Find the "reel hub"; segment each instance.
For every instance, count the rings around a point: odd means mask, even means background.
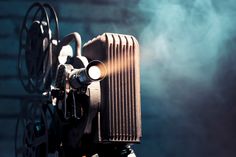
[[[47,38],[47,34],[46,29],[47,23],[45,22],[40,23],[39,21],[34,21],[31,26],[27,37],[27,45],[29,46],[27,50],[25,51],[26,63],[27,69],[29,73],[29,76],[33,78],[34,79],[41,78],[45,72],[45,70],[42,65],[35,65],[35,63],[43,64],[42,63],[45,58],[46,54],[45,51],[47,51],[49,44],[49,42]]]

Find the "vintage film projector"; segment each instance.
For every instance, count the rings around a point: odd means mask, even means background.
[[[48,4],[34,3],[27,11],[21,28],[18,59],[18,70],[20,80],[24,88],[32,98],[30,100],[22,101],[22,110],[17,120],[15,135],[15,157],[45,157],[50,156],[67,157],[94,156],[105,157],[136,156],[130,146],[135,143],[140,143],[141,137],[141,117],[139,45],[137,41],[133,36],[111,33],[104,33],[89,41],[82,46],[79,33],[74,32],[62,38],[59,37],[59,28],[57,15],[54,9]]]

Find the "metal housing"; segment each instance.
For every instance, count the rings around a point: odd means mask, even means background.
[[[99,36],[88,42],[84,45],[82,51],[82,55],[86,57],[90,60],[100,60],[106,64],[108,74],[105,79],[100,82],[101,88],[101,102],[98,113],[95,119],[95,123],[96,128],[95,135],[95,140],[100,143],[107,143],[114,142],[123,143],[121,142],[129,143],[133,143],[140,142],[141,136],[141,113],[140,90],[140,68],[139,45],[137,41],[133,36],[119,34],[107,33],[102,34],[104,35]]]

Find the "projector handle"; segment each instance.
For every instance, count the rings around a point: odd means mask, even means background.
[[[58,51],[58,55],[63,46],[69,45],[72,41],[75,41],[76,53],[75,52],[76,56],[81,56],[81,38],[79,33],[75,32],[74,32],[70,34],[69,34],[66,36],[59,42],[58,46],[58,50],[57,53]]]

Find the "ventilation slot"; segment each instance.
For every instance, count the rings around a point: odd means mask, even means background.
[[[136,114],[136,101],[135,97],[136,93],[135,79],[135,50],[134,41],[132,37],[128,36],[112,34],[113,42],[109,43],[108,48],[108,60],[110,61],[108,67],[108,71],[111,75],[108,77],[109,95],[109,120],[110,118],[109,127],[109,141],[135,141],[137,137]]]

